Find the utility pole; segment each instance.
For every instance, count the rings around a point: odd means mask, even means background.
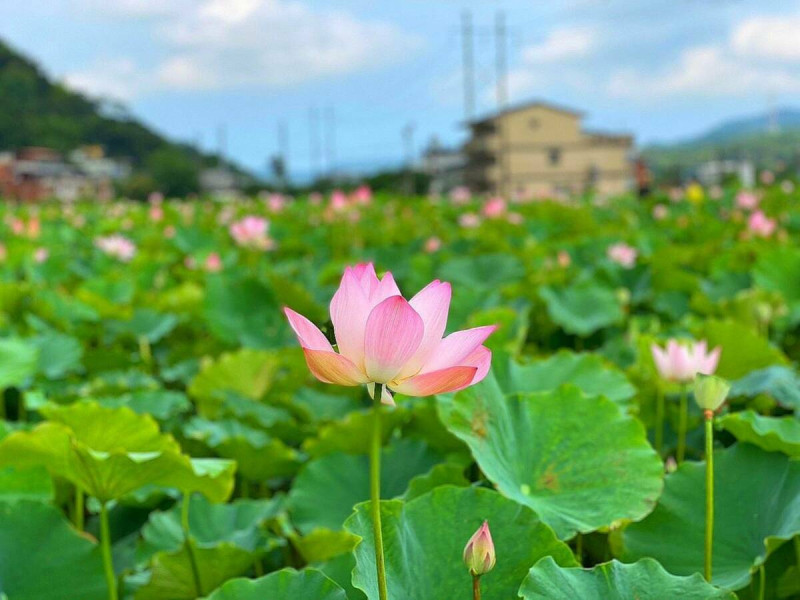
[[[414,141],[415,123],[409,123],[402,129],[401,134],[405,150],[406,162],[406,168],[404,187],[406,197],[414,195]]]
[[[325,112],[325,147],[328,176],[335,181],[337,175],[336,140],[336,117],[334,107],[328,106]]]
[[[497,122],[499,140],[498,157],[499,174],[497,192],[504,197],[508,197],[508,134],[501,118],[502,114],[506,107],[508,100],[507,48],[507,37],[505,11],[499,10],[496,14],[495,36],[496,40],[496,66]]]
[[[475,117],[475,97],[474,88],[475,84],[474,63],[474,38],[472,20],[472,15],[469,10],[465,10],[462,14],[462,62],[464,97],[464,109],[465,119],[468,123]]]
[[[311,107],[309,110],[309,134],[310,156],[310,172],[312,180],[316,180],[319,175],[320,159],[321,146],[319,132],[319,113],[316,107]]]
[[[278,124],[278,153],[283,165],[285,182],[284,180],[283,184],[285,187],[291,179],[289,173],[289,135],[288,126],[285,120],[280,120]]]

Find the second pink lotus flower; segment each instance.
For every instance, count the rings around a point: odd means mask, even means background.
[[[288,308],[284,311],[303,349],[309,369],[321,381],[345,386],[368,385],[373,395],[375,384],[385,384],[381,401],[393,405],[391,391],[413,396],[425,396],[459,390],[481,381],[487,375],[491,361],[491,351],[482,344],[497,327],[488,326],[459,331],[444,337],[451,297],[451,284],[435,280],[408,301],[403,298],[390,272],[379,280],[371,263],[347,268],[330,305],[330,313],[338,349],[338,353],[322,332],[308,319]]]
[[[660,375],[666,380],[685,383],[694,379],[699,374],[709,375],[715,372],[720,358],[721,348],[717,347],[708,353],[707,344],[705,340],[689,345],[680,345],[676,339],[669,339],[665,350],[655,344],[650,347],[655,363]]]

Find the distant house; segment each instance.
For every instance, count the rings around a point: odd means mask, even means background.
[[[430,191],[434,193],[443,193],[455,187],[463,185],[464,171],[468,160],[462,149],[445,147],[434,137],[423,154],[421,164],[421,170],[431,178]]]
[[[202,192],[221,199],[233,199],[240,196],[242,184],[241,177],[227,167],[220,167],[204,169],[200,174],[199,181]]]
[[[633,136],[585,131],[581,127],[582,113],[543,102],[530,102],[469,123],[471,138],[464,147],[468,158],[464,183],[474,192],[527,196],[544,195],[559,192],[574,193],[592,189],[604,194],[618,194],[629,188],[632,176],[630,154],[633,144]]]
[[[73,151],[70,155],[70,161],[65,161],[60,153],[49,148],[39,147],[24,148],[15,153],[7,152],[0,155],[0,196],[26,202],[32,202],[50,199],[65,201],[73,201],[83,197],[110,197],[113,192],[113,181],[130,175],[130,167],[126,163],[110,159],[104,157],[102,148],[98,146],[90,146]]]

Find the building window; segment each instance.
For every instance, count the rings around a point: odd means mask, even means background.
[[[561,150],[558,148],[550,148],[548,154],[550,165],[554,166],[559,164],[561,157]]]

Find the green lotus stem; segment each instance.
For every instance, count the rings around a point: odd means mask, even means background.
[[[664,425],[665,401],[663,389],[661,385],[657,385],[656,394],[656,415],[655,420],[654,443],[655,448],[660,457],[663,449]]]
[[[84,506],[84,493],[82,489],[76,486],[75,488],[73,512],[73,521],[75,528],[79,531],[84,531],[84,515],[85,511]]]
[[[481,600],[480,577],[479,575],[473,575],[473,600]]]
[[[381,400],[383,389],[383,384],[376,384],[373,393],[373,427],[370,454],[370,503],[374,540],[378,587],[380,600],[387,600],[388,596],[386,578],[380,506],[380,468],[382,439],[381,428]]]
[[[797,565],[798,572],[800,572],[800,536],[795,536],[794,539],[794,544],[796,557]]]
[[[583,566],[583,536],[579,531],[576,536],[575,547],[575,555],[576,559],[581,566]]]
[[[705,418],[705,443],[706,465],[706,510],[705,533],[704,560],[704,576],[707,581],[711,583],[712,573],[712,560],[713,538],[714,514],[714,477],[713,454],[713,411],[706,410],[704,414]]]
[[[196,592],[198,597],[204,596],[202,584],[199,570],[191,541],[191,536],[189,524],[189,507],[191,494],[184,494],[181,506],[181,525],[184,536],[184,542],[192,573]]]
[[[766,579],[765,570],[763,562],[759,567],[759,583],[758,600],[764,600],[765,598]]]
[[[108,591],[108,596],[109,600],[118,600],[117,583],[113,563],[111,548],[110,532],[108,520],[108,507],[106,502],[102,502],[100,512],[101,542],[102,556],[105,575]]]
[[[688,417],[688,390],[686,385],[682,383],[681,388],[679,415],[678,438],[676,454],[676,461],[679,465],[684,460],[686,448],[686,441]]]
[[[150,365],[152,361],[152,353],[150,343],[146,336],[139,336],[138,341],[140,355],[142,362],[146,365]]]

